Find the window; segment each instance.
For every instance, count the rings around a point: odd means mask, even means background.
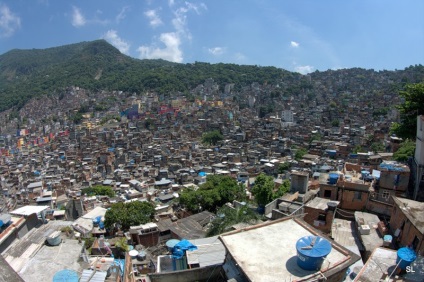
[[[324,198],[331,198],[331,190],[325,190],[324,193]]]
[[[362,198],[362,192],[358,191],[353,193],[356,193],[354,195],[354,199],[359,200],[363,199]]]
[[[317,220],[321,221],[326,222],[326,214],[324,213],[320,213],[317,219]]]
[[[390,195],[391,194],[387,191],[383,191],[382,194],[382,198],[385,199],[389,199]]]
[[[414,236],[414,239],[412,243],[412,249],[415,250],[416,250],[419,244],[419,240],[417,236]]]

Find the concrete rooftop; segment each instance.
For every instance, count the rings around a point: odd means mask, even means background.
[[[227,250],[248,278],[252,281],[291,281],[299,279],[308,279],[320,275],[318,271],[307,271],[301,268],[297,264],[297,257],[296,242],[302,237],[310,235],[320,235],[315,231],[308,227],[306,223],[291,218],[285,219],[259,225],[242,230],[223,234],[220,238]],[[332,250],[325,260],[321,269],[322,273],[324,274],[342,269],[355,262],[359,257],[330,240],[332,246]]]
[[[394,250],[383,248],[376,248],[373,252],[368,260],[364,266],[357,275],[354,281],[357,282],[365,282],[384,281],[382,279],[384,274],[390,275],[393,271],[396,265],[397,252]]]
[[[382,238],[377,230],[378,226],[378,224],[380,220],[377,215],[369,213],[356,211],[354,214],[356,222],[357,222],[359,228],[359,225],[369,225],[370,229],[370,234],[364,235],[365,234],[360,235],[361,240],[366,251],[370,252],[376,248],[379,247],[383,246],[383,238]]]
[[[20,239],[15,240],[7,250],[3,254],[4,258],[19,275],[26,281],[52,281],[54,274],[58,271],[65,269],[74,270],[80,272],[83,268],[79,263],[82,244],[75,240],[70,239],[62,234],[62,243],[57,246],[47,246],[45,243],[46,237],[65,226],[70,226],[72,222],[66,221],[50,221],[46,224],[44,224],[33,229]]]
[[[341,202],[337,201],[331,201],[333,200],[317,197],[315,197],[315,198],[307,203],[306,206],[309,207],[316,209],[322,210],[326,210],[328,207],[328,203],[331,202],[335,203],[337,205]]]

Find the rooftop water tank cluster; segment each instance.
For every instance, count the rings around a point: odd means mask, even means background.
[[[324,238],[317,236],[306,236],[299,239],[296,244],[297,254],[297,262],[298,266],[305,270],[309,270],[313,271],[320,270],[324,260],[331,251],[332,247],[330,242]]]

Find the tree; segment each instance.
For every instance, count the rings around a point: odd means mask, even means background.
[[[282,184],[278,187],[277,191],[274,192],[272,198],[275,199],[280,198],[290,191],[291,185],[291,184],[290,180],[286,179],[287,180],[284,180]]]
[[[285,163],[280,163],[278,168],[278,172],[279,174],[283,174],[286,171],[291,167],[291,164],[288,162],[283,162]]]
[[[399,95],[405,100],[402,104],[397,107],[400,112],[400,123],[394,123],[391,128],[391,132],[404,139],[414,139],[416,136],[416,129],[417,115],[424,115],[424,82],[420,83],[406,85],[404,90],[399,92]]]
[[[379,152],[383,152],[385,149],[383,144],[379,142],[373,142],[370,147],[371,151],[375,153]]]
[[[322,135],[319,133],[315,133],[311,135],[310,139],[310,143],[312,143],[314,141],[318,141],[322,140]]]
[[[127,240],[127,238],[126,237],[122,237],[118,239],[115,243],[115,247],[119,248],[120,250],[124,252],[129,251],[129,246]]]
[[[217,130],[213,130],[215,131],[210,131],[203,134],[202,137],[202,143],[210,145],[216,145],[219,140],[220,142],[223,138],[223,135]]]
[[[246,206],[244,206],[237,208],[233,208],[226,205],[220,208],[217,212],[217,216],[211,223],[209,228],[207,232],[207,236],[213,236],[218,235],[229,230],[232,225],[239,223],[255,224],[260,218],[260,216],[250,208]]]
[[[338,127],[339,125],[339,120],[333,120],[331,123],[333,127]]]
[[[304,148],[300,148],[296,151],[294,159],[297,160],[297,161],[301,159],[306,153],[307,155],[307,150]]]
[[[113,191],[112,187],[108,186],[97,185],[95,186],[82,189],[82,195],[94,196],[97,195],[104,195],[109,197],[113,197],[115,196],[115,192]]]
[[[119,224],[122,230],[128,230],[132,226],[143,224],[150,222],[153,218],[155,211],[154,207],[151,203],[145,202],[135,201],[128,203],[122,203],[122,202],[114,204],[106,211],[105,218],[105,227],[109,229],[114,228],[115,224]]]
[[[193,212],[198,212],[202,210],[207,210],[211,212],[215,212],[220,207],[229,202],[233,202],[235,200],[242,200],[246,197],[245,195],[243,186],[238,184],[236,180],[228,176],[218,175],[208,175],[206,183],[201,185],[198,190],[186,189],[181,192],[179,202],[189,210]]]
[[[268,176],[263,173],[260,174],[260,175],[256,177],[254,184],[254,185],[251,191],[258,205],[263,207],[271,201],[273,196],[274,180],[272,176]]]
[[[414,155],[416,143],[408,139],[407,140],[403,142],[399,148],[393,155],[394,160],[401,162],[404,162],[408,160],[408,158],[413,156]]]
[[[353,153],[357,154],[358,152],[362,152],[363,150],[362,146],[358,144],[358,145],[355,146],[353,150]]]

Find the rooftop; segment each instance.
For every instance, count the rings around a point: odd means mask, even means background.
[[[14,215],[27,216],[28,216],[35,213],[36,214],[37,214],[51,207],[47,206],[33,206],[27,205],[29,206],[24,206],[15,210],[10,212],[10,214]]]
[[[416,228],[422,233],[420,234],[424,234],[424,204],[423,202],[419,202],[412,200],[397,197],[393,196],[393,199],[395,203]]]
[[[315,197],[315,198],[307,203],[306,206],[312,208],[322,210],[326,210],[328,207],[328,203],[330,202],[334,203],[334,206],[339,206],[337,205],[341,202],[337,201],[333,201],[328,199],[317,197]]]
[[[199,267],[203,267],[220,264],[224,263],[225,255],[225,248],[222,243],[216,235],[212,237],[190,240],[193,245],[197,246],[197,250],[189,251],[186,252],[187,258],[187,262],[190,266],[190,264],[199,264]]]
[[[45,243],[46,237],[65,226],[69,226],[71,223],[70,221],[50,221],[46,224],[41,225],[31,230],[23,237],[13,242],[8,250],[3,253],[4,258],[17,273],[26,281],[52,281],[53,277],[56,272],[65,269],[80,271],[83,269],[78,262],[82,246],[78,241],[67,238],[58,246],[47,246]]]
[[[397,253],[395,250],[388,249],[379,247],[374,250],[364,266],[357,275],[354,281],[359,282],[384,281],[385,274],[390,275],[396,265]]]
[[[379,170],[384,171],[394,171],[405,172],[409,172],[410,170],[408,166],[404,164],[396,162],[397,161],[384,161],[386,162],[382,162],[379,166]]]
[[[369,213],[361,212],[356,211],[354,214],[356,222],[359,228],[364,225],[368,225],[370,230],[369,229],[369,234],[361,234],[360,237],[366,251],[371,251],[378,247],[383,246],[383,240],[380,236],[377,230],[378,226],[377,225],[380,220],[377,215]]]
[[[292,218],[285,218],[283,219],[224,234],[220,238],[227,250],[250,281],[279,281],[303,279],[308,279],[322,275],[318,271],[308,271],[299,267],[297,263],[297,256],[296,243],[301,237],[312,235],[321,235],[316,231],[303,222]],[[321,269],[323,276],[339,271],[357,261],[359,257],[336,243],[330,241],[332,246],[332,250],[325,260]]]

